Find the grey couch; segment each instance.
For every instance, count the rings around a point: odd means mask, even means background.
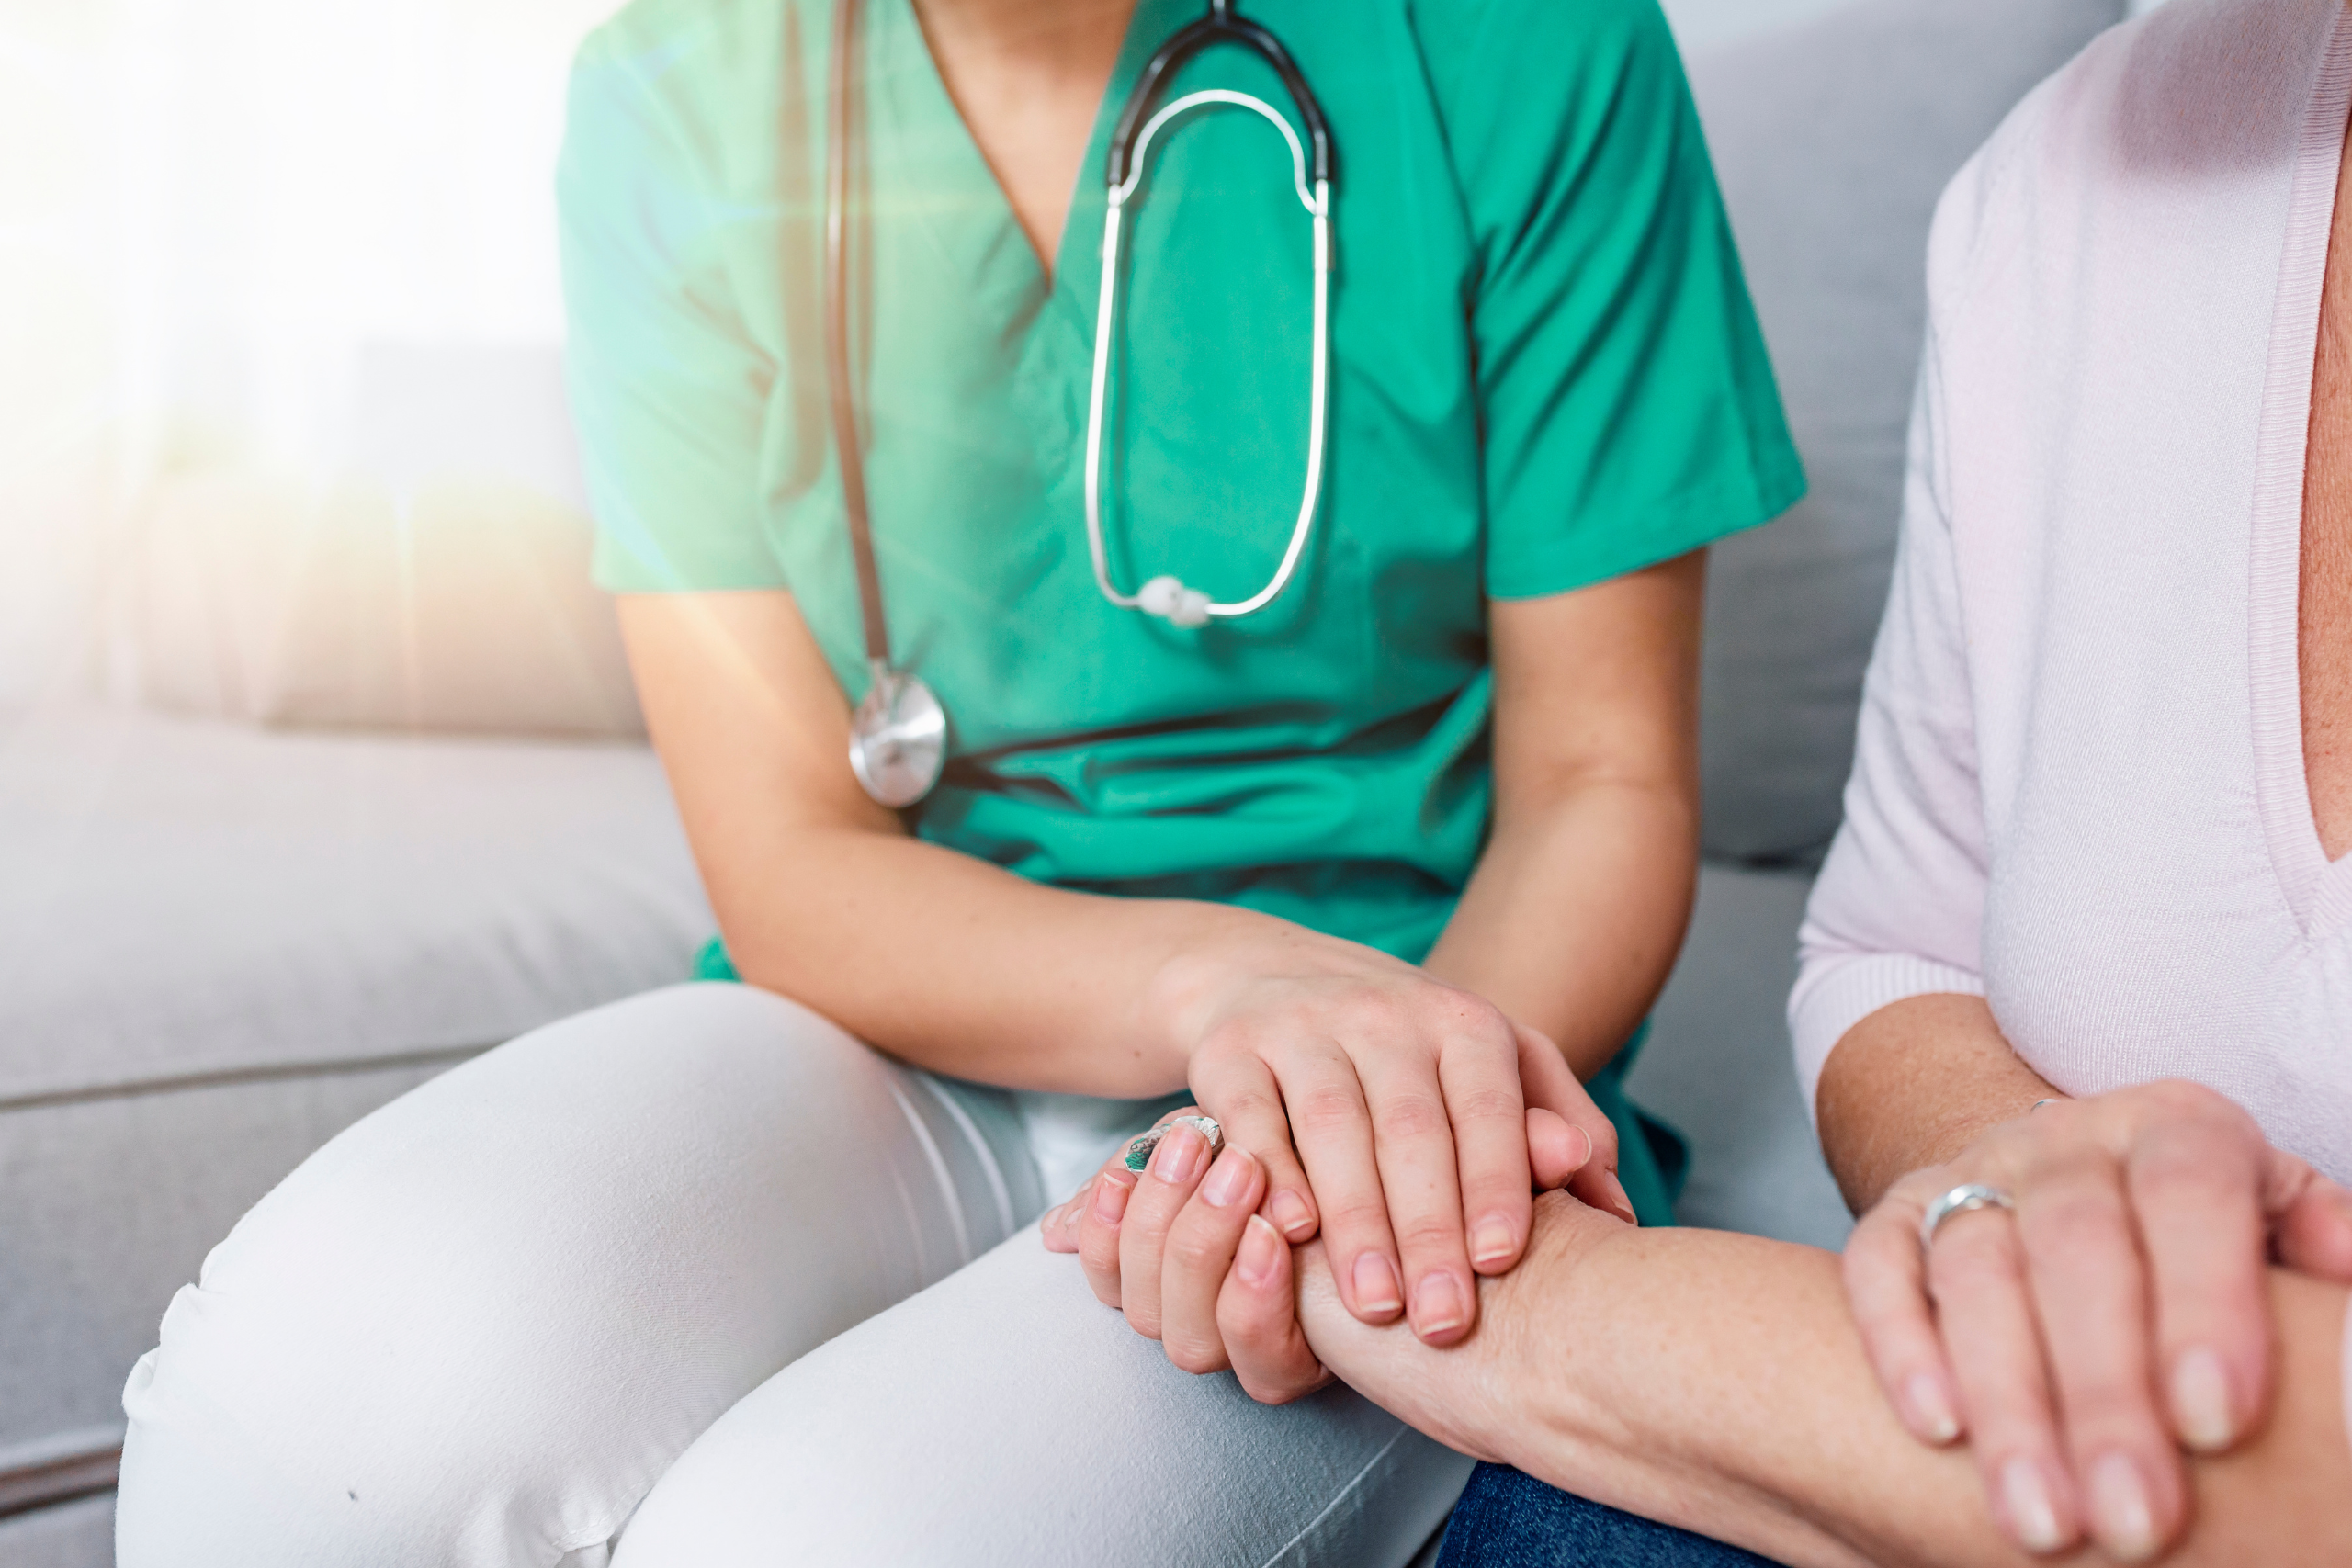
[[[711,924],[656,763],[640,745],[290,731],[89,703],[0,716],[0,1568],[94,1568],[107,1562],[120,1384],[172,1293],[247,1206],[334,1132],[450,1064],[534,1025],[682,976]],[[1921,306],[1918,261],[1937,191],[2020,94],[2121,13],[2123,0],[1682,0],[1674,11],[1814,489],[1796,514],[1719,550],[1713,570],[1705,720],[1708,860],[1691,937],[1632,1087],[1693,1140],[1683,1220],[1836,1247],[1848,1220],[1810,1140],[1781,1020],[1810,867],[1835,828],[1857,686],[1887,571]]]

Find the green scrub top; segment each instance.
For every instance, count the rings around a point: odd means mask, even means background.
[[[894,657],[937,690],[954,725],[946,776],[914,818],[921,836],[1060,887],[1242,904],[1418,962],[1439,936],[1486,840],[1491,801],[1487,601],[1564,593],[1680,555],[1784,511],[1804,488],[1670,31],[1653,0],[1243,0],[1290,48],[1329,117],[1335,147],[1331,387],[1325,491],[1312,541],[1288,591],[1259,615],[1190,630],[1109,604],[1095,588],[1084,529],[1083,473],[1109,130],[1141,65],[1202,0],[1138,0],[1048,275],[944,89],[908,0],[868,0],[864,41],[865,130],[855,205],[853,345],[876,548]],[[560,185],[572,395],[598,529],[597,580],[616,592],[788,590],[853,701],[868,682],[826,402],[822,250],[830,0],[636,0],[584,44],[574,70]],[[1282,558],[1304,484],[1312,313],[1311,234],[1280,134],[1253,113],[1197,114],[1159,137],[1128,219],[1103,519],[1114,581],[1128,592],[1165,572],[1226,601],[1255,593]],[[1177,72],[1169,92],[1238,87],[1294,115],[1279,80],[1252,55],[1218,47]]]

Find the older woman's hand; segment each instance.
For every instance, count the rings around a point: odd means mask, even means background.
[[[1160,1340],[1171,1362],[1196,1374],[1232,1369],[1247,1392],[1263,1403],[1281,1404],[1330,1381],[1297,1326],[1287,1287],[1290,1244],[1262,1213],[1269,1188],[1265,1165],[1242,1147],[1229,1146],[1213,1158],[1205,1137],[1175,1119],[1200,1113],[1188,1107],[1162,1122],[1169,1129],[1140,1174],[1126,1168],[1124,1153],[1113,1156],[1073,1199],[1046,1214],[1040,1231],[1049,1249],[1080,1254],[1091,1286],[1104,1303],[1122,1311],[1137,1332]],[[1632,1214],[1613,1177],[1613,1142],[1604,1148],[1586,1131],[1547,1110],[1532,1107],[1524,1112],[1529,1165],[1541,1190],[1567,1186],[1629,1220]]]
[[[1968,1438],[2003,1529],[2028,1551],[2059,1551],[2088,1532],[2111,1557],[2145,1562],[2179,1536],[2190,1509],[2177,1443],[2207,1454],[2229,1449],[2262,1424],[2270,1398],[2273,1362],[2266,1262],[2339,1281],[2352,1281],[2352,1195],[2267,1143],[2253,1119],[2226,1098],[2194,1084],[2163,1081],[2078,1101],[2053,1100],[1986,1134],[1953,1162],[1905,1176],[1858,1225],[1845,1254],[1847,1289],[1878,1379],[1909,1430],[1930,1444]],[[1951,1212],[1923,1246],[1922,1223],[1939,1198],[1971,1183],[1992,1189],[2014,1204]]]

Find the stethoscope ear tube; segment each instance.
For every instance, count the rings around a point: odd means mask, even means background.
[[[1298,109],[1311,151],[1312,180],[1318,186],[1334,183],[1333,141],[1323,110],[1291,54],[1269,29],[1235,14],[1230,0],[1210,0],[1209,13],[1170,38],[1145,64],[1114,128],[1108,153],[1106,186],[1116,190],[1129,184],[1139,133],[1170,73],[1195,54],[1220,42],[1236,43],[1258,54],[1279,75]]]
[[[944,707],[920,677],[896,670],[890,662],[887,621],[873,542],[861,441],[850,370],[847,234],[850,153],[860,107],[856,93],[860,0],[835,0],[829,87],[831,114],[828,129],[824,280],[827,310],[825,338],[829,409],[843,505],[857,581],[870,685],[851,716],[848,755],[853,773],[867,795],[883,807],[902,810],[919,804],[936,784],[944,767],[948,728]]]
[[[1194,91],[1148,114],[1166,72],[1148,67],[1120,118],[1106,198],[1084,469],[1084,506],[1091,565],[1099,590],[1108,601],[1187,628],[1253,615],[1273,602],[1288,586],[1303,557],[1320,504],[1329,394],[1329,324],[1332,254],[1329,183],[1320,176],[1308,185],[1308,158],[1296,131],[1274,107],[1248,94],[1217,87]],[[1151,143],[1162,128],[1190,112],[1213,106],[1250,109],[1272,125],[1288,144],[1295,190],[1313,226],[1313,305],[1306,473],[1300,505],[1282,559],[1272,578],[1254,595],[1220,604],[1171,576],[1152,577],[1132,595],[1119,591],[1111,579],[1102,517],[1104,422],[1112,356],[1118,325],[1123,230]],[[1208,20],[1193,25],[1154,56],[1153,67],[1227,38],[1255,50],[1277,51],[1276,69],[1294,81],[1296,68],[1265,29],[1238,21],[1221,4]],[[1320,128],[1321,113],[1299,81],[1295,86],[1302,118]],[[1319,162],[1328,167],[1328,131],[1317,143]]]
[[[865,646],[869,661],[880,668],[889,667],[888,636],[875,552],[850,363],[848,297],[847,219],[851,150],[859,107],[856,91],[857,40],[862,0],[835,0],[829,89],[831,111],[827,151],[824,282],[827,313],[825,337],[829,411],[843,506],[858,584]]]

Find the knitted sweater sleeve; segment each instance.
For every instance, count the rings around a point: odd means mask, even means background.
[[[1809,1110],[1824,1065],[1844,1033],[1866,1016],[1905,997],[1935,993],[1984,994],[1980,946],[1988,864],[1949,465],[1943,321],[1957,288],[1968,200],[1966,172],[1943,204],[1930,266],[1930,326],[1912,420],[1905,503],[1894,581],[1866,681],[1843,823],[1811,898],[1801,937],[1801,968],[1788,1008],[1799,1073]]]

